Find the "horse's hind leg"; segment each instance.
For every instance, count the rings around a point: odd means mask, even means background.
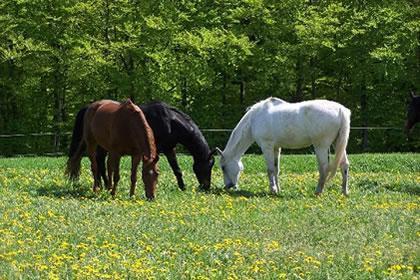
[[[178,164],[176,156],[175,149],[171,149],[169,150],[164,152],[165,156],[166,156],[169,163],[176,177],[178,183],[178,187],[182,190],[185,190],[185,186],[182,175],[182,172]]]
[[[94,178],[93,191],[96,192],[98,191],[100,184],[99,176],[98,171],[98,165],[96,159],[96,149],[97,145],[94,143],[87,143],[87,151],[89,158],[91,162],[91,167],[92,173]]]
[[[112,161],[111,156],[108,156],[107,163],[107,168],[108,172],[107,173],[108,178],[107,179],[107,183],[106,187],[108,191],[112,189],[113,183],[114,165],[114,163]]]
[[[320,175],[317,188],[315,193],[316,195],[320,195],[323,191],[326,180],[328,174],[329,162],[328,163],[329,148],[327,147],[315,147],[315,152],[317,157],[319,173]]]
[[[349,168],[349,163],[346,152],[345,154],[344,152],[343,158],[340,164],[341,171],[342,175],[342,193],[347,196],[349,192],[348,187]]]
[[[96,152],[96,160],[97,160],[99,176],[103,179],[104,183],[104,186],[109,189],[109,185],[107,176],[106,172],[105,163],[106,159],[107,151],[100,146],[98,146]]]
[[[277,170],[276,163],[274,163],[278,160],[276,157],[276,152],[275,154],[273,145],[260,145],[261,148],[263,152],[267,167],[267,172],[269,179],[270,186],[270,190],[273,194],[277,194],[278,193],[277,180]]]
[[[130,197],[134,195],[136,186],[137,176],[137,169],[141,159],[141,156],[132,156],[132,160],[131,175],[131,184],[130,193]]]
[[[274,152],[274,157],[275,175],[275,181],[279,191],[281,190],[280,185],[278,178],[280,170],[280,160],[281,148],[277,149],[275,147]]]

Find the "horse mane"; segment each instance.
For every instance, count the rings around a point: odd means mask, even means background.
[[[254,140],[252,139],[251,128],[251,123],[253,115],[269,103],[276,105],[284,103],[288,103],[281,99],[274,97],[269,97],[268,99],[262,100],[251,106],[246,109],[246,113],[244,115],[233,130],[226,145],[224,153],[232,153],[232,155],[241,156],[247,150]]]
[[[180,115],[187,123],[193,127],[195,127],[197,126],[194,122],[190,116],[176,108],[171,106],[164,102],[160,101],[152,101],[148,103],[141,106],[144,106],[159,105],[170,111],[172,111]]]
[[[149,153],[145,155],[148,157],[147,161],[154,160],[157,156],[157,150],[153,132],[142,110],[129,99],[128,98],[125,102],[121,103],[121,107],[122,106],[130,107],[130,109],[136,112],[140,118],[145,134],[143,138],[145,142],[145,146],[148,151],[145,151]]]
[[[258,106],[256,107],[255,105],[248,108],[246,113],[241,119],[233,130],[230,136],[223,152],[226,157],[226,153],[230,153],[240,157],[249,147],[252,143],[250,132],[252,115],[253,115],[255,111],[260,107]],[[249,141],[242,141],[247,140]]]
[[[189,150],[193,157],[200,157],[207,159],[207,157],[210,152],[210,148],[204,136],[198,126],[192,119],[190,116],[174,107],[168,106],[169,110],[177,114],[190,126],[190,130],[191,134],[192,135],[200,142],[199,146],[195,145],[194,147],[191,147],[191,145],[185,145],[185,147]],[[196,152],[192,153],[194,149]],[[199,150],[195,149],[197,148],[201,149]],[[201,151],[199,152],[197,154],[197,151]]]

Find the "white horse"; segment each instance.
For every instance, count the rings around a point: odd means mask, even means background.
[[[221,156],[220,165],[222,169],[226,188],[236,187],[240,173],[243,169],[243,165],[240,159],[245,152],[253,142],[257,142],[265,157],[271,192],[277,194],[279,190],[279,183],[278,179],[281,148],[287,148],[294,149],[307,147],[313,145],[316,153],[320,175],[316,192],[317,196],[322,193],[326,181],[333,177],[339,165],[342,173],[342,191],[344,195],[348,195],[348,175],[349,163],[346,152],[350,128],[350,110],[338,103],[325,100],[315,100],[296,103],[289,103],[277,98],[272,97],[251,106],[234,129],[224,150],[217,149]],[[329,165],[329,148],[333,143],[335,148],[335,160]]]

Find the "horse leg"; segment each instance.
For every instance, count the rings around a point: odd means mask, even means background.
[[[89,158],[91,162],[91,168],[94,179],[93,188],[93,192],[97,192],[99,188],[100,184],[98,171],[98,167],[96,159],[96,151],[97,145],[94,143],[88,143],[87,146],[87,151]]]
[[[328,160],[329,152],[329,148],[327,147],[315,147],[315,151],[318,163],[318,167],[320,176],[319,179],[315,194],[320,195],[323,191],[323,190],[326,180],[328,173],[329,164]]]
[[[278,191],[280,191],[280,186],[278,178],[280,171],[280,160],[281,148],[277,149],[275,147],[274,152],[274,158],[275,176],[275,182],[278,188]]]
[[[103,179],[104,183],[104,186],[108,188],[109,185],[108,180],[106,173],[105,163],[107,152],[107,151],[100,146],[98,146],[96,152],[96,157],[98,165],[99,176]]]
[[[141,159],[141,156],[132,156],[132,160],[131,175],[131,182],[130,193],[130,197],[134,195],[136,186],[137,176],[137,169]]]
[[[165,151],[164,153],[176,177],[178,183],[178,187],[182,190],[185,190],[185,186],[182,175],[182,172],[178,164],[176,156],[175,149],[170,149],[169,151]]]
[[[111,194],[114,198],[115,197],[117,186],[120,179],[119,167],[120,163],[120,156],[116,154],[111,154],[110,152],[109,156],[109,160],[111,160],[112,168],[113,172],[113,184],[111,192]]]
[[[264,155],[267,167],[267,171],[269,179],[270,185],[270,189],[271,193],[276,194],[278,193],[277,181],[276,176],[276,169],[275,165],[276,159],[275,161],[276,154],[274,151],[274,147],[271,145],[266,145],[264,146],[260,145]]]
[[[108,191],[112,189],[113,183],[114,166],[112,161],[111,156],[108,156],[107,163],[107,167],[108,173],[107,171],[108,176],[107,180],[107,184],[106,186]]]
[[[342,193],[347,196],[349,192],[348,188],[349,164],[349,163],[346,152],[345,154],[344,152],[343,158],[340,164],[341,171],[342,175]]]

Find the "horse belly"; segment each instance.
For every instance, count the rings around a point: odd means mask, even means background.
[[[275,139],[275,144],[277,147],[289,149],[295,149],[304,148],[309,146],[313,144],[310,137],[305,135],[297,135],[293,133],[288,133],[277,137],[277,139]]]

